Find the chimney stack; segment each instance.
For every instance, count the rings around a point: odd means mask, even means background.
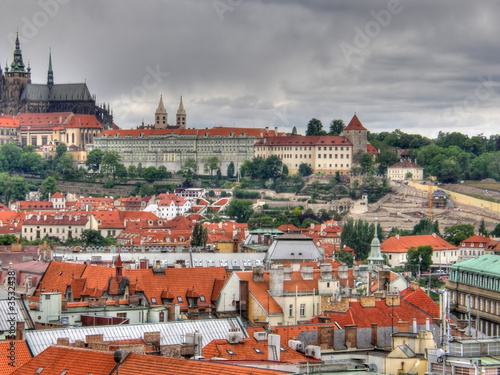
[[[273,297],[278,296],[282,296],[283,294],[284,271],[283,266],[279,266],[275,269],[271,269],[270,272],[270,278],[269,286],[270,292]]]

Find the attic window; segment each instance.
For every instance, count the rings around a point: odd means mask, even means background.
[[[228,349],[226,349],[226,351],[230,356],[234,356],[235,355],[234,352]]]
[[[181,303],[183,302],[182,297],[180,296],[178,296],[177,299],[178,302]]]
[[[59,276],[61,276],[63,272],[61,272],[63,271],[59,272]]]
[[[287,351],[282,347],[280,347],[280,352],[282,352],[282,353]]]
[[[200,296],[200,301],[204,303],[205,301],[206,303],[205,297],[204,296]]]
[[[68,372],[68,370],[64,370],[61,374],[62,375],[66,375]]]
[[[155,298],[151,298],[151,302],[154,304],[156,304],[156,299]]]
[[[256,353],[258,354],[262,354],[262,351],[261,350],[257,348],[253,348]]]
[[[40,368],[36,371],[36,374],[39,374],[45,369],[42,367]]]

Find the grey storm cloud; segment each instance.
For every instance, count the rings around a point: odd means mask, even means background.
[[[143,121],[151,123],[161,94],[171,120],[175,115],[182,94],[190,127],[223,126],[276,126],[284,132],[295,126],[302,133],[312,116],[321,119],[325,128],[336,117],[348,122],[355,111],[366,128],[373,132],[400,130],[435,137],[438,131],[459,131],[470,135],[498,133],[500,74],[498,38],[500,26],[495,17],[500,13],[500,3],[484,0],[397,0],[335,1],[223,0],[143,1],[121,0],[51,0],[23,1],[7,0],[1,2],[0,55],[1,66],[12,59],[13,37],[18,29],[25,62],[30,61],[33,82],[46,82],[49,47],[52,53],[55,82],[85,82],[100,102],[110,103],[118,126],[125,128],[135,127]]]

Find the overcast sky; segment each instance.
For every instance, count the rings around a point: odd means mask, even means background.
[[[161,93],[169,116],[169,123],[174,123],[181,94],[187,114],[188,127],[202,128],[211,126],[276,127],[281,131],[290,131],[294,125],[302,134],[312,116],[320,119],[327,130],[332,119],[342,118],[347,125],[355,111],[365,127],[372,132],[400,130],[435,138],[439,130],[476,135],[499,134],[500,56],[500,2],[487,0],[389,0],[319,0],[315,1],[293,0],[180,0],[174,1],[132,0],[44,0],[34,1],[2,0],[0,4],[0,60],[3,67],[12,60],[15,33],[18,28],[25,63],[31,62],[33,83],[46,83],[49,48],[51,48],[55,83],[87,82],[90,92],[97,95],[97,101],[111,104],[117,125],[123,128],[134,128],[143,121],[152,123]]]

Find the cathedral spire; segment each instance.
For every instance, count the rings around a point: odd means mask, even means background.
[[[176,116],[176,124],[177,128],[184,129],[186,128],[186,113],[183,104],[182,95],[180,98],[180,102],[178,110]]]
[[[23,62],[22,56],[22,52],[20,48],[20,43],[19,38],[17,32],[16,37],[14,54],[14,58],[12,64],[11,62],[11,67],[10,72],[13,73],[25,73],[25,66]]]
[[[155,128],[158,129],[166,129],[168,125],[167,118],[167,112],[164,106],[162,96],[160,96],[160,99],[158,107],[155,114]]]
[[[49,62],[47,80],[47,85],[49,88],[50,89],[52,88],[54,84],[54,80],[52,66],[51,54],[51,50],[49,50]]]

